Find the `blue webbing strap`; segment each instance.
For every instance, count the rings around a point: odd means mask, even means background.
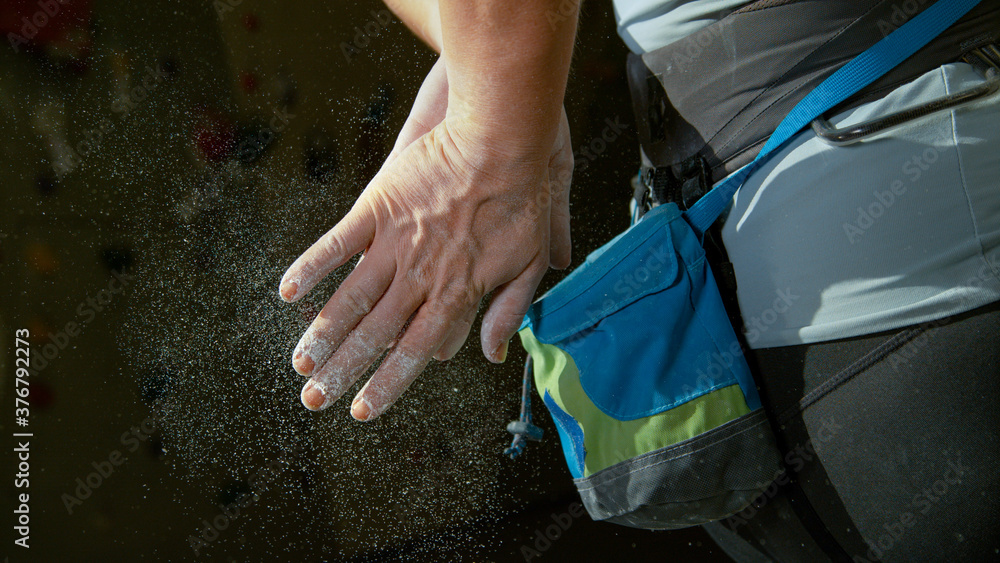
[[[686,220],[700,237],[727,207],[737,191],[756,167],[766,161],[768,156],[816,118],[879,78],[909,57],[953,24],[978,4],[980,0],[938,0],[933,5],[853,59],[830,76],[801,100],[782,121],[753,161],[727,177],[685,212]]]

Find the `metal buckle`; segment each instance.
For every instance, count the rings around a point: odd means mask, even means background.
[[[828,120],[821,116],[812,121],[811,126],[817,137],[833,146],[847,146],[858,142],[877,134],[931,114],[961,106],[988,96],[1000,90],[1000,52],[996,45],[991,44],[972,50],[962,57],[963,61],[972,65],[988,80],[979,85],[957,93],[944,96],[916,107],[904,110],[879,118],[841,128],[834,127]]]

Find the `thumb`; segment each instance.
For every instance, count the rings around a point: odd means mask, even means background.
[[[572,160],[570,160],[569,168],[550,171],[550,214],[549,218],[550,226],[550,266],[556,269],[565,269],[571,264],[571,220],[569,204],[569,196],[572,174]]]
[[[534,294],[546,268],[532,265],[514,279],[496,289],[482,322],[481,343],[484,354],[491,362],[501,363],[506,359],[508,342],[518,330],[532,302]]]
[[[393,160],[411,144],[432,129],[443,120],[447,112],[448,92],[448,83],[444,58],[440,57],[427,75],[414,101],[409,115],[401,130],[391,151],[385,162],[386,165]]]

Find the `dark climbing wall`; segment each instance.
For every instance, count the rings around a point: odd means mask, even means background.
[[[501,368],[487,363],[478,350],[478,333],[456,359],[430,368],[390,413],[371,424],[354,423],[339,403],[322,414],[308,413],[297,402],[301,380],[287,360],[296,340],[342,277],[335,275],[301,305],[281,304],[275,290],[284,267],[343,214],[379,166],[433,57],[380,4],[246,0],[137,2],[68,0],[48,4],[18,0],[0,6],[0,132],[0,396],[5,472],[18,473],[13,432],[31,433],[28,488],[5,476],[3,550],[10,561],[65,561],[522,560],[540,555],[549,560],[662,560],[664,552],[686,561],[719,558],[701,532],[650,533],[594,523],[579,514],[553,427],[539,404],[534,411],[549,436],[515,462],[502,457],[506,422],[517,415],[522,352],[518,347]],[[573,197],[575,263],[626,225],[630,178],[636,167],[632,121],[623,74],[624,49],[615,35],[609,4],[586,5],[567,101],[578,161]],[[16,330],[30,333],[29,413],[20,427],[14,412],[17,395]],[[13,526],[22,493],[29,493],[29,550],[13,544],[21,535]],[[598,142],[611,126],[615,140]]]

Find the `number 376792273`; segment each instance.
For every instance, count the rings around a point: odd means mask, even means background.
[[[16,330],[15,353],[16,376],[15,381],[15,418],[17,425],[23,427],[28,425],[29,405],[28,399],[29,391],[29,381],[30,349],[28,343],[29,332],[26,328]]]

